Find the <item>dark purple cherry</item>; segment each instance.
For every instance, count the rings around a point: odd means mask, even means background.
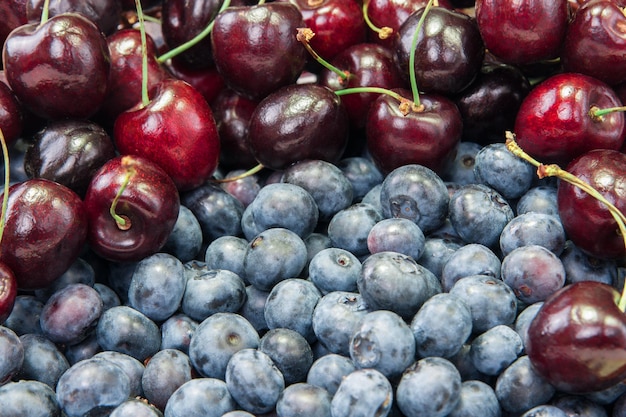
[[[485,48],[477,26],[475,20],[462,13],[440,7],[431,7],[426,16],[416,44],[414,69],[416,81],[420,91],[447,95],[458,93],[472,82],[480,70],[483,61]],[[420,9],[410,15],[399,29],[395,40],[395,57],[400,73],[408,83],[410,74],[409,59],[412,50],[414,34],[424,10]]]
[[[68,12],[79,13],[95,23],[100,29],[104,33],[108,35],[114,32],[120,22],[120,18],[122,10],[122,6],[119,0],[55,0],[49,2],[49,16],[53,16]],[[26,0],[26,13],[28,21],[40,21],[44,0]]]
[[[26,2],[29,0],[5,0],[0,3],[0,45],[3,44],[6,38],[11,31],[19,26],[28,23],[28,20],[26,14]]]
[[[17,280],[12,270],[5,265],[4,263],[0,262],[0,323],[4,323],[12,311],[18,291]]]
[[[173,181],[158,165],[142,157],[123,155],[110,160],[93,176],[85,197],[85,208],[89,222],[89,231],[87,240],[92,250],[103,258],[118,262],[138,261],[158,251],[162,248],[173,228],[179,213],[180,201],[179,194]],[[114,219],[112,211],[118,217]]]
[[[8,83],[21,103],[37,115],[47,119],[74,118],[88,118],[96,113],[105,99],[110,66],[108,46],[105,37],[96,25],[88,19],[78,13],[65,13],[52,17],[41,24],[35,23],[23,25],[16,29],[8,36],[3,49],[3,64]]]
[[[21,134],[23,130],[24,114],[22,107],[14,93],[4,82],[0,82],[0,123],[7,145],[10,146]]]
[[[229,87],[249,98],[259,100],[283,86],[295,83],[304,68],[309,55],[303,45],[296,39],[297,29],[305,26],[300,12],[292,3],[274,2],[249,6],[229,7],[216,17],[211,35],[213,56],[216,67]]]
[[[65,119],[50,122],[44,129],[35,134],[24,155],[24,168],[29,177],[46,178],[64,185],[76,192],[80,197],[84,196],[90,181],[95,172],[109,160],[116,156],[114,145],[108,133],[99,125],[94,122],[82,119],[76,120]]]
[[[421,94],[419,99],[424,108],[418,111],[410,110],[406,115],[401,109],[398,101],[388,95],[381,95],[371,106],[366,125],[367,147],[375,163],[380,170],[387,173],[403,165],[412,164],[421,164],[440,174],[456,153],[457,146],[461,139],[462,129],[462,117],[454,102],[443,96],[435,94]],[[407,99],[412,100],[411,92],[405,89],[396,89],[395,91]]]
[[[263,99],[256,108],[250,120],[248,141],[251,151],[259,163],[271,169],[280,170],[295,162],[307,159],[319,159],[334,163],[339,161],[347,145],[349,123],[347,113],[340,99],[331,89],[315,84],[294,84],[280,89]]]
[[[46,179],[30,179],[10,186],[7,213],[2,245],[0,247],[0,261],[14,272],[19,288],[27,290],[42,288],[48,286],[69,268],[78,257],[83,249],[87,234],[88,224],[84,203],[75,192],[60,184]]]
[[[169,60],[166,64],[167,70],[176,78],[185,81],[194,87],[197,91],[201,93],[209,104],[219,93],[223,89],[225,84],[223,78],[219,73],[214,66],[203,68],[193,68],[185,65],[177,60]]]

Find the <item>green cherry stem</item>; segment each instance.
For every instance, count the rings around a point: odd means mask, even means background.
[[[419,35],[424,24],[425,19],[430,9],[433,5],[433,0],[429,0],[425,7],[419,20],[417,26],[413,35],[411,49],[409,56],[409,69],[410,83],[414,102],[417,108],[421,108],[421,104],[419,96],[419,92],[416,80],[415,67],[415,54],[417,46]]]
[[[296,38],[305,48],[314,59],[323,66],[329,70],[333,72],[339,76],[342,84],[346,82],[350,76],[349,72],[341,70],[322,58],[310,45],[310,41],[316,34],[309,28],[298,28],[297,31]]]
[[[44,0],[44,2],[42,8],[42,12],[40,22],[40,24],[44,24],[49,18],[49,4],[50,0]]]
[[[584,191],[605,205],[618,225],[619,230],[624,240],[625,247],[626,249],[626,216],[594,188],[587,183],[576,176],[554,164],[545,165],[536,160],[529,155],[516,143],[514,133],[506,131],[506,146],[509,151],[516,156],[530,163],[537,168],[537,174],[539,178],[552,177],[556,177]],[[618,306],[622,312],[626,312],[626,284],[622,290]]]
[[[0,214],[0,244],[1,244],[5,226],[7,213],[9,193],[10,179],[10,165],[8,149],[2,129],[0,129],[0,143],[2,150],[5,170],[4,181],[4,188],[3,193],[2,206]]]
[[[379,39],[383,40],[389,38],[393,32],[393,29],[389,27],[385,27],[379,28],[370,20],[369,16],[368,11],[370,0],[367,0],[363,2],[362,8],[362,12],[365,22],[369,28],[373,31],[378,34]]]
[[[211,182],[216,183],[227,183],[236,181],[248,177],[257,173],[261,171],[261,170],[265,168],[264,165],[259,163],[255,166],[247,171],[238,175],[221,179],[215,179],[211,180]]]
[[[214,24],[214,18],[207,26],[203,31],[190,40],[167,52],[157,58],[158,63],[163,63],[172,58],[184,52],[197,44],[210,34],[213,28]],[[221,6],[216,15],[216,16],[224,10],[230,5],[230,0],[224,0]]]
[[[594,118],[600,119],[604,116],[611,113],[618,112],[625,112],[626,110],[626,106],[614,107],[609,108],[601,109],[595,106],[592,106],[589,112],[593,119]]]
[[[147,40],[145,28],[145,19],[142,8],[141,0],[135,0],[136,10],[139,22],[139,27],[141,36],[142,56],[142,86],[141,90],[142,98],[142,103],[145,107],[150,103],[148,92],[148,68],[147,45]]]
[[[111,204],[109,211],[111,216],[115,220],[116,224],[119,229],[124,231],[130,229],[131,225],[130,219],[126,216],[117,214],[116,209],[120,198],[123,193],[126,189],[131,179],[136,173],[136,171],[133,165],[126,163],[123,159],[122,165],[126,167],[127,171],[123,181]]]

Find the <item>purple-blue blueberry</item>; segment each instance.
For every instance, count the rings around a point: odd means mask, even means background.
[[[189,380],[179,387],[171,396],[164,410],[164,417],[222,417],[225,413],[233,411],[238,408],[237,404],[234,400],[225,382],[221,379],[200,377]]]
[[[340,417],[375,416],[385,417],[389,415],[394,401],[394,395],[392,386],[388,379],[380,372],[374,369],[367,368],[365,369],[358,369],[345,376],[341,382],[331,401],[331,413],[333,417]]]

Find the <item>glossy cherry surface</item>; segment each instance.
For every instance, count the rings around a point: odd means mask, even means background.
[[[606,389],[626,379],[626,315],[618,307],[617,302],[620,296],[614,288],[606,284],[590,281],[582,281],[565,287],[546,300],[529,327],[526,349],[534,369],[557,389],[568,393],[584,393]]]
[[[4,263],[0,262],[0,323],[4,323],[12,311],[18,291],[17,280],[12,270]]]
[[[7,36],[11,31],[19,26],[27,23],[26,10],[25,5],[28,0],[6,0],[0,3],[0,44],[3,44]]]
[[[122,6],[120,0],[57,0],[49,2],[49,17],[68,12],[79,13],[95,23],[103,33],[110,34],[115,31],[120,20],[120,15],[122,11]],[[39,21],[40,19],[45,0],[26,0],[25,11],[28,21]]]
[[[46,287],[67,270],[80,254],[87,236],[88,222],[83,202],[76,193],[61,184],[45,179],[32,179],[10,186],[6,221],[0,253],[0,261],[13,271],[21,289],[34,289]]]
[[[185,65],[178,60],[171,60],[166,63],[166,68],[171,75],[192,85],[196,90],[202,94],[206,101],[210,103],[225,87],[225,83],[223,78],[214,66],[200,68],[196,68]]]
[[[0,125],[6,141],[10,146],[21,134],[23,130],[24,116],[22,107],[14,93],[4,82],[0,82]]]
[[[85,197],[85,210],[90,223],[87,241],[94,252],[106,259],[119,262],[126,261],[138,261],[162,248],[173,228],[179,213],[180,199],[175,185],[169,176],[159,166],[144,158],[130,155],[116,157],[105,164],[93,177]],[[125,224],[120,226],[110,213],[111,204],[125,182],[126,187],[121,194],[115,209],[116,214],[124,218]]]

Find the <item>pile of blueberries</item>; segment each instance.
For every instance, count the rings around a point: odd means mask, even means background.
[[[405,165],[384,176],[367,156],[347,156],[336,165],[319,160],[300,161],[281,172],[259,173],[234,182],[208,183],[182,195],[179,219],[163,250],[136,263],[108,263],[86,251],[51,287],[18,295],[12,314],[0,327],[0,416],[220,417],[269,416],[292,417],[402,416],[439,417],[559,416],[626,417],[626,382],[602,391],[577,395],[558,391],[535,373],[524,350],[526,329],[545,299],[564,285],[582,280],[597,280],[622,288],[617,262],[589,258],[567,239],[558,215],[555,180],[537,178],[533,167],[509,153],[501,142],[484,146],[462,141],[456,159],[440,175],[421,165]],[[12,157],[13,180],[21,181],[19,154]]]

